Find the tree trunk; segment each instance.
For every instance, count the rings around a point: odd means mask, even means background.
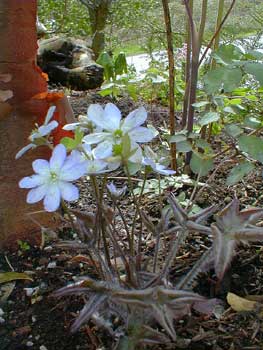
[[[39,117],[46,113],[48,106],[47,100],[38,100],[30,99],[36,94],[47,91],[47,83],[36,64],[37,41],[36,24],[37,0],[28,1],[14,0],[0,0],[0,73],[12,74],[11,82],[0,82],[0,90],[13,90],[13,97],[7,102],[0,102],[0,194],[0,248],[8,241],[14,241],[18,238],[32,241],[29,236],[40,230],[28,217],[28,212],[40,210],[41,206],[30,206],[25,203],[26,192],[18,188],[18,183],[21,178],[32,174],[32,161],[37,158],[45,158],[49,156],[45,148],[32,152],[15,162],[15,154],[24,146],[29,143],[27,139]],[[48,226],[51,221],[51,217],[46,216],[46,212],[34,217],[37,221]]]
[[[92,38],[92,49],[95,55],[95,59],[97,59],[99,55],[105,48],[105,33],[104,33],[110,11],[112,0],[100,0],[96,1],[80,0],[80,2],[88,8],[89,15],[92,33],[93,37]]]

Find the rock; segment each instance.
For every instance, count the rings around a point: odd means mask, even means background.
[[[31,341],[28,341],[26,344],[27,347],[31,347],[35,344]]]
[[[1,324],[5,323],[5,319],[1,317],[0,318],[0,324]]]
[[[0,308],[0,317],[4,315],[4,313],[3,309]]]
[[[39,42],[38,59],[38,64],[44,72],[48,74],[50,82],[58,84],[58,83],[76,90],[83,90],[94,89],[101,86],[103,79],[103,68],[94,61],[94,56],[93,51],[89,48],[87,43],[83,40],[68,38],[55,37],[49,39],[43,40]]]
[[[51,262],[47,265],[48,270],[49,269],[57,268],[56,267],[57,265],[55,261]]]
[[[47,346],[41,345],[39,349],[40,350],[49,350],[45,347]]]

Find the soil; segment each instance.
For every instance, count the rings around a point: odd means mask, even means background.
[[[91,322],[84,326],[75,335],[69,332],[70,326],[85,303],[84,296],[74,296],[57,299],[52,296],[52,292],[74,281],[79,276],[94,275],[93,265],[80,263],[72,260],[77,253],[56,247],[54,243],[60,239],[74,239],[74,232],[65,224],[42,248],[33,246],[20,247],[16,252],[6,251],[0,258],[0,271],[10,271],[10,267],[19,272],[25,272],[32,277],[32,281],[26,280],[17,281],[13,284],[7,284],[10,294],[5,302],[0,305],[3,314],[0,318],[0,350],[22,350],[26,349],[49,350],[77,350],[114,349],[114,341],[108,333],[99,329]],[[215,350],[263,350],[263,328],[262,313],[257,309],[251,312],[236,312],[226,303],[226,296],[229,291],[243,297],[249,294],[263,295],[263,249],[260,245],[255,244],[240,248],[218,291],[213,272],[200,276],[195,287],[195,291],[210,298],[216,297],[222,300],[222,304],[216,313],[206,316],[194,312],[188,316],[176,322],[175,327],[179,340],[179,345],[172,344],[150,347],[155,350],[162,349]],[[261,168],[244,181],[230,188],[224,184],[230,166],[226,164],[220,168],[214,180],[198,196],[197,203],[201,208],[216,203],[228,204],[235,195],[240,199],[242,207],[251,205],[263,207]],[[189,269],[211,243],[209,238],[193,234],[188,239],[175,262],[170,272],[171,279],[175,281]],[[70,100],[76,115],[86,113],[87,105],[91,103],[105,103],[111,99],[101,97],[95,92],[88,95],[84,93],[72,93]],[[156,103],[151,106],[150,120],[155,127],[162,127],[168,110]],[[87,188],[83,187],[79,209],[92,209],[91,197]],[[116,102],[125,115],[137,106],[127,97]],[[152,217],[158,218],[157,204],[154,199],[150,200],[145,198],[145,206]],[[189,196],[193,188],[185,186],[181,190],[173,191],[177,196],[182,190]],[[129,218],[128,203],[124,201],[123,208]],[[121,173],[117,173],[118,181],[122,184]],[[143,248],[151,251],[151,246]],[[216,161],[221,163],[222,157]]]

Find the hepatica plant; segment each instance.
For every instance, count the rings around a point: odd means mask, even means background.
[[[150,173],[157,173],[159,180],[161,176],[176,176],[175,172],[167,168],[167,159],[160,158],[153,150],[157,148],[156,133],[145,125],[148,113],[142,106],[123,118],[119,109],[113,104],[109,103],[104,108],[97,104],[90,105],[86,115],[78,122],[64,126],[68,130],[72,130],[76,133],[73,139],[63,138],[55,148],[49,133],[58,125],[51,119],[55,109],[50,107],[44,124],[33,131],[29,138],[31,143],[17,153],[17,158],[21,157],[25,152],[44,144],[53,150],[50,160],[36,159],[32,164],[34,174],[23,178],[19,183],[20,188],[30,189],[27,195],[27,203],[32,204],[43,200],[44,209],[49,212],[57,211],[62,206],[67,211],[74,229],[78,235],[79,240],[59,242],[60,247],[67,249],[81,249],[85,254],[78,256],[78,261],[92,261],[97,280],[87,276],[53,293],[57,297],[84,294],[86,302],[71,328],[72,333],[78,331],[82,325],[90,320],[110,334],[116,345],[116,349],[140,349],[142,344],[153,344],[177,341],[175,325],[175,321],[190,313],[192,308],[204,313],[212,313],[217,300],[209,300],[191,291],[200,272],[212,268],[219,283],[221,281],[234,256],[239,243],[263,240],[263,229],[256,224],[263,218],[263,209],[239,210],[239,203],[236,198],[227,208],[220,208],[213,221],[212,217],[219,209],[218,205],[207,208],[192,216],[189,209],[183,209],[173,195],[160,192],[157,204],[160,214],[155,223],[148,214],[143,203],[143,188]],[[179,280],[170,277],[170,269],[174,266],[176,256],[189,234],[194,232],[207,236],[211,239],[211,246],[200,258],[189,272]],[[79,190],[75,182],[84,180],[83,186],[89,186],[97,209],[90,211],[79,211],[65,203],[79,200]],[[120,186],[116,186],[112,172],[118,170],[125,183]],[[133,184],[134,180],[142,182],[140,194],[135,193]],[[132,203],[130,208],[124,212],[122,202],[129,194],[131,198],[124,203]],[[153,250],[149,251],[147,245],[149,238],[154,242]],[[147,144],[154,141],[152,148]],[[164,245],[162,241],[171,242]]]

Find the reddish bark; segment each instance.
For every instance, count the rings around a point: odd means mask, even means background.
[[[49,158],[49,152],[47,148],[41,147],[35,151],[26,155],[21,159],[15,162],[15,153],[28,143],[28,138],[34,125],[39,119],[44,117],[50,104],[56,104],[60,121],[65,120],[65,113],[68,120],[72,120],[73,116],[71,108],[64,96],[54,103],[46,98],[38,99],[32,97],[38,94],[47,92],[47,83],[45,77],[36,65],[37,40],[36,27],[37,0],[28,1],[16,0],[0,0],[0,73],[9,73],[13,76],[10,82],[0,82],[0,90],[12,90],[14,95],[7,103],[0,102],[0,207],[0,248],[8,242],[14,242],[19,238],[35,243],[35,233],[39,239],[39,227],[30,220],[28,213],[42,210],[42,205],[32,206],[26,205],[26,191],[18,188],[18,183],[21,178],[32,174],[32,161],[37,158]],[[33,217],[45,226],[50,226],[53,222],[53,216],[43,212]]]

